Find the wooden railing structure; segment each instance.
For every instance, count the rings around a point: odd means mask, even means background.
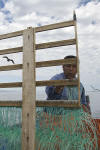
[[[42,106],[46,106],[75,107],[80,107],[80,83],[79,66],[78,45],[77,35],[76,16],[74,11],[73,20],[54,24],[46,25],[40,27],[36,27],[34,28],[30,27],[24,30],[16,32],[0,35],[0,40],[19,36],[23,36],[23,46],[21,47],[12,48],[1,50],[0,51],[0,55],[15,53],[23,52],[23,64],[19,64],[6,66],[0,66],[0,71],[16,70],[23,69],[23,81],[21,82],[7,83],[0,83],[0,88],[5,88],[22,87],[23,96],[22,97],[22,101],[0,101],[0,106],[10,106],[21,107],[22,105],[22,150],[35,150],[35,118],[36,114],[35,110],[36,106],[40,107]],[[46,101],[36,100],[36,86],[49,86],[51,85],[57,86],[60,85],[69,85],[78,86],[78,100],[67,101],[63,100],[59,101],[53,100]],[[76,80],[60,80],[40,81],[36,81],[35,76],[35,69],[41,67],[45,67],[63,65],[65,64],[77,64],[77,76],[78,76]],[[36,62],[35,59],[35,51],[38,50],[55,47],[63,46],[67,46],[69,45],[76,45],[76,54],[77,58],[72,59],[68,60],[64,59],[58,60],[48,61]],[[58,28],[71,27],[69,26],[73,26],[75,30],[75,38],[73,39],[58,41],[50,42],[46,43],[36,44],[35,39],[35,34],[38,32],[42,32],[44,31],[58,29]]]

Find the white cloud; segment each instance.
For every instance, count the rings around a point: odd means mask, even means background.
[[[1,11],[0,13],[0,26],[2,26],[4,21],[5,16]]]
[[[100,53],[100,41],[99,43],[100,35],[100,12],[99,14],[100,6],[100,2],[95,1],[91,1],[86,4],[86,5],[78,7],[80,2],[80,0],[49,0],[51,1],[43,0],[30,0],[26,1],[22,0],[9,0],[5,3],[5,7],[0,10],[0,34],[11,32],[24,29],[30,26],[34,27],[46,24],[50,24],[62,21],[72,20],[73,18],[73,10],[77,9],[76,10],[77,18],[78,34],[79,54],[81,63],[80,64],[81,79],[83,82],[87,91],[91,90],[90,85],[96,85],[94,86],[100,88],[100,84],[99,86],[100,80],[100,59],[99,61]],[[37,61],[44,60],[54,59],[58,59],[63,58],[65,54],[66,55],[73,52],[73,47],[69,46],[71,47],[64,47],[51,49],[45,50],[38,51],[36,57]],[[55,40],[59,40],[71,38],[74,36],[66,29],[61,29],[63,30],[50,31],[42,33],[38,33],[36,36],[36,42],[38,43]],[[54,73],[55,75],[57,69],[49,68],[48,71],[47,70],[44,68],[37,71],[37,79],[45,79],[50,78]],[[22,43],[22,39],[18,39],[9,41],[4,40],[0,41],[0,49],[9,47],[8,48],[16,46],[20,46]],[[14,54],[15,55],[9,55],[11,58],[15,59],[17,63],[21,62],[22,56]],[[2,64],[6,65],[7,64],[3,59],[2,61],[2,56],[0,56],[1,62],[1,66]],[[16,73],[12,74],[14,78]],[[40,78],[38,74],[42,74],[40,76]],[[48,73],[48,77],[47,75],[47,71]],[[10,22],[9,20],[10,17]],[[70,51],[67,50],[69,49]]]

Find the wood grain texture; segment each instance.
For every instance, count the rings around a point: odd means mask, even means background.
[[[35,28],[35,32],[39,32],[44,31],[56,29],[60,28],[69,27],[74,25],[74,20],[69,20],[71,21],[67,21],[53,24],[41,26],[42,27],[37,27]],[[20,30],[20,31],[13,32],[5,34],[0,35],[0,40],[14,37],[23,35],[24,30]]]
[[[36,66],[37,68],[44,67],[57,66],[67,64],[76,64],[77,62],[77,60],[75,59],[60,59],[58,60],[44,61],[40,62],[36,62]]]
[[[71,39],[67,40],[63,40],[59,41],[51,42],[46,43],[36,44],[36,50],[44,49],[49,48],[63,46],[73,45],[77,42],[76,41],[75,39]]]
[[[35,150],[35,115],[35,106],[36,94],[35,77],[35,33],[33,28],[31,27],[27,29],[26,29],[23,34],[23,85],[22,89],[23,93],[22,112],[22,150]]]
[[[76,49],[77,63],[77,67],[78,81],[78,96],[79,106],[80,104],[80,96],[81,98],[80,93],[80,77],[79,64],[79,54],[78,50],[79,52],[78,47],[78,42],[77,29],[77,23],[76,14],[74,10],[73,16],[75,16],[74,27],[75,34],[76,44]]]
[[[41,26],[40,27],[36,27],[35,30],[36,32],[40,32],[50,30],[61,28],[73,26],[74,24],[74,20],[69,20],[71,21],[67,21],[53,24]]]
[[[75,59],[68,59],[70,60],[66,59],[62,59],[58,60],[46,61],[36,62],[36,68],[45,67],[57,66],[67,64],[76,64],[77,62],[77,60]],[[16,65],[10,65],[4,66],[0,66],[0,71],[7,71],[14,70],[18,70],[23,68],[23,65],[22,64],[18,64]]]
[[[11,83],[0,83],[0,88],[11,88],[18,87],[22,87],[22,82],[13,82]]]
[[[50,101],[44,100],[37,100],[36,103],[36,107],[55,107],[53,106],[58,107],[79,107],[79,105],[78,100],[68,100],[70,101],[66,100],[48,100]],[[0,101],[0,106],[7,107],[13,107],[11,106],[16,107],[22,107],[22,101],[16,101],[13,100],[9,101]]]
[[[35,81],[35,85],[38,86],[53,86],[51,85],[55,86],[59,86],[62,85],[60,86],[64,85],[62,86],[69,85],[77,85],[78,84],[78,80],[45,80],[41,81]],[[11,83],[0,83],[0,88],[9,88],[18,87],[22,87],[22,82],[13,82]],[[31,82],[32,85],[34,85],[34,81],[33,83]]]
[[[10,38],[18,36],[21,36],[23,34],[23,30],[19,31],[18,31],[5,34],[0,35],[0,40]]]
[[[17,70],[22,69],[22,64],[18,64],[16,65],[12,65],[4,66],[0,66],[0,71],[4,71]]]
[[[62,85],[60,86],[71,85],[77,85],[78,83],[78,81],[76,80],[46,80],[42,81],[36,81],[36,86],[53,86],[51,85],[55,86],[59,86]]]
[[[10,38],[18,36],[21,36],[23,34],[23,30],[19,31],[18,31],[5,34],[0,35],[0,40]]]
[[[0,50],[0,55],[2,55],[14,53],[22,52],[23,51],[23,47],[18,47],[14,48],[10,48],[2,50]]]

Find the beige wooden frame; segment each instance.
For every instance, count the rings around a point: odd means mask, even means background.
[[[35,149],[35,110],[36,106],[49,106],[74,107],[80,107],[80,84],[79,63],[78,46],[77,31],[76,20],[76,16],[75,11],[73,15],[73,20],[54,24],[33,28],[31,27],[21,31],[0,35],[0,40],[14,37],[19,36],[23,36],[23,47],[18,47],[1,50],[0,51],[0,55],[22,52],[23,52],[23,64],[19,64],[7,66],[0,66],[0,71],[16,70],[23,69],[23,82],[5,83],[0,83],[0,88],[5,88],[22,87],[23,91],[23,100],[21,101],[0,101],[0,106],[14,106],[21,107],[22,105],[22,150],[31,150]],[[63,100],[59,101],[54,100],[50,101],[42,101],[40,100],[36,101],[36,86],[49,86],[51,85],[55,85],[53,86],[62,85],[78,85],[78,100],[76,101],[67,101]],[[63,65],[65,64],[77,64],[77,72],[78,76],[77,80],[60,80],[40,81],[36,81],[35,76],[35,68]],[[76,53],[77,59],[73,59],[67,60],[63,59],[59,60],[48,61],[38,62],[35,61],[35,51],[38,50],[54,47],[72,45],[75,44],[76,46]],[[35,42],[35,34],[38,32],[57,29],[59,28],[70,27],[70,26],[74,26],[75,32],[75,38],[73,39],[58,41],[45,43],[37,44]]]

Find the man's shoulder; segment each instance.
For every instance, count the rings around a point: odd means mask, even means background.
[[[81,83],[83,82],[80,82],[80,86],[83,88],[84,88],[83,84]]]
[[[85,90],[83,85],[81,81],[80,83],[80,90],[83,91]]]
[[[60,73],[55,75],[50,79],[53,80],[58,80],[66,78],[64,77],[64,73]]]

